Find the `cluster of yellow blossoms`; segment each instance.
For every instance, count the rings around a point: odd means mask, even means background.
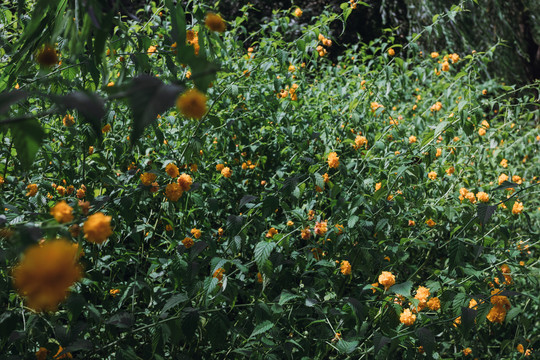
[[[316,50],[321,58],[322,57],[326,55],[327,53],[326,47],[330,47],[332,46],[332,41],[321,34],[318,35],[318,39],[322,44],[322,45],[318,45],[316,49]],[[324,47],[322,46],[324,45],[325,47]]]

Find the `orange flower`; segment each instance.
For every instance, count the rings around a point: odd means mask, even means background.
[[[182,244],[184,245],[186,249],[188,249],[194,245],[194,243],[193,239],[189,237],[185,237],[183,241],[182,239]]]
[[[179,96],[177,100],[176,105],[179,111],[185,116],[189,118],[201,119],[207,111],[206,103],[207,97],[202,93],[196,89],[190,89]]]
[[[26,194],[27,197],[32,197],[36,195],[38,190],[38,188],[37,184],[29,184],[27,187],[28,192]]]
[[[431,218],[427,220],[426,223],[429,227],[434,227],[436,224]]]
[[[387,290],[392,286],[395,284],[395,277],[392,273],[387,271],[383,271],[380,276],[379,274],[378,280],[379,284],[383,285],[385,288],[385,290]]]
[[[524,207],[522,202],[520,202],[516,201],[513,206],[512,210],[512,214],[516,215],[521,213],[523,211]]]
[[[412,314],[411,310],[409,309],[405,309],[400,315],[400,322],[408,326],[413,325],[416,320],[416,315]]]
[[[157,178],[156,174],[146,172],[142,174],[141,173],[140,178],[141,182],[146,186],[150,186],[156,179]]]
[[[110,124],[106,124],[102,129],[102,133],[107,133],[111,131],[111,126]]]
[[[216,32],[223,33],[226,29],[226,24],[221,16],[217,14],[213,13],[208,13],[205,18],[205,25],[211,30]]]
[[[508,177],[506,174],[502,173],[499,177],[498,179],[498,183],[500,186],[503,182],[508,181],[509,178]]]
[[[271,227],[266,235],[267,238],[273,238],[274,235],[278,234],[278,231],[274,228],[272,226],[272,229]]]
[[[437,52],[432,52],[431,55],[432,58],[437,58],[439,55],[439,53]]]
[[[506,310],[504,306],[498,305],[494,305],[490,310],[486,317],[491,322],[502,324],[506,316]]]
[[[439,299],[438,297],[434,297],[427,301],[427,305],[431,310],[436,311],[440,309],[441,308],[441,304]]]
[[[429,179],[434,180],[437,178],[437,173],[434,171],[432,171],[428,173],[428,175]]]
[[[324,221],[320,222],[316,222],[315,227],[315,232],[317,235],[322,236],[327,232],[327,221]]]
[[[109,291],[110,295],[112,295],[114,297],[120,293],[120,289],[110,289]]]
[[[216,166],[216,170],[221,172],[225,166],[223,165],[225,164],[217,164]]]
[[[294,16],[299,17],[301,17],[303,13],[303,12],[300,8],[296,8],[294,12]]]
[[[328,157],[327,161],[330,168],[337,168],[339,165],[339,157],[338,157],[336,152],[331,152],[328,156]]]
[[[67,202],[63,200],[59,202],[55,205],[55,206],[51,208],[50,213],[55,218],[57,222],[61,223],[65,223],[73,221],[73,213],[72,215],[73,208],[66,203]]]
[[[166,169],[165,170],[170,177],[175,178],[179,176],[179,170],[177,166],[173,163],[169,163],[166,167]]]
[[[349,262],[349,261],[344,260],[341,262],[340,269],[341,273],[344,275],[350,275],[351,273],[351,265]]]
[[[467,356],[471,354],[472,353],[472,349],[470,348],[466,348],[462,350],[462,351],[465,357],[466,356]]]
[[[489,200],[489,195],[487,193],[483,192],[478,192],[476,195],[477,199],[482,202],[488,202]]]
[[[224,176],[226,178],[230,178],[232,174],[232,172],[230,168],[228,167],[224,167],[221,171],[222,176]]]
[[[306,229],[301,230],[301,237],[303,240],[307,240],[311,238],[311,231],[309,227],[304,228]]]
[[[409,138],[409,144],[416,143],[417,141],[417,140],[416,136],[412,135]]]
[[[90,216],[83,225],[83,229],[86,237],[88,241],[94,243],[101,244],[113,233],[110,224],[112,218],[111,216],[107,216],[100,212],[97,213]]]
[[[202,233],[200,229],[194,228],[191,230],[191,234],[197,239],[199,239],[201,237]]]
[[[395,54],[395,53],[394,49],[390,48],[388,51],[388,53],[390,56],[394,56]]]
[[[176,202],[182,196],[183,192],[183,191],[180,185],[176,183],[171,183],[166,186],[165,191],[165,195],[167,199],[173,202]]]
[[[76,247],[72,246],[73,243],[64,239],[59,239],[48,241],[28,247],[22,260],[13,270],[13,283],[20,295],[25,297],[29,307],[37,311],[55,311],[59,303],[63,301],[69,293],[69,288],[82,277],[82,267],[77,263],[78,255],[78,251]]]
[[[187,174],[183,173],[184,174],[181,174],[177,180],[178,184],[180,185],[183,191],[189,191],[192,183],[193,181],[191,176]]]
[[[73,125],[75,123],[74,118],[72,115],[68,114],[64,116],[63,121],[63,125],[67,127],[69,127]]]
[[[414,220],[409,220],[408,222],[408,226],[415,226],[416,225]]]

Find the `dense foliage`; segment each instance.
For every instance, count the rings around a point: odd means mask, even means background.
[[[243,16],[223,22],[205,2],[155,1],[133,13],[119,2],[42,0],[18,5],[32,16],[16,18],[17,9],[3,6],[0,88],[0,202],[0,302],[5,310],[0,316],[0,352],[5,359],[162,359],[253,358],[258,359],[433,358],[521,358],[535,355],[539,344],[539,264],[540,188],[538,82],[521,88],[486,79],[482,73],[499,48],[495,43],[486,52],[456,53],[443,49],[424,49],[417,43],[429,29],[399,45],[390,29],[374,41],[351,45],[334,62],[328,58],[334,47],[330,24],[361,10],[364,3],[353,1],[306,21],[300,8],[280,9],[254,33],[245,35],[243,24],[249,21],[250,5],[245,5]],[[461,16],[464,9],[457,5],[433,19],[435,27]]]

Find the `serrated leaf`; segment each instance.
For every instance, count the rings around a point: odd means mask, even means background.
[[[252,195],[246,195],[242,197],[239,203],[238,209],[242,208],[245,205],[252,202],[252,201],[257,199],[257,197]]]
[[[2,114],[8,110],[11,105],[16,103],[24,99],[28,96],[28,92],[20,90],[17,90],[13,91],[0,93],[0,114]]]
[[[275,212],[275,211],[279,206],[279,200],[277,197],[273,196],[269,196],[264,199],[262,207],[262,217],[266,217]]]
[[[429,143],[429,142],[433,140],[434,136],[434,131],[430,131],[426,136],[425,135],[420,146],[423,147]]]
[[[136,141],[144,131],[144,128],[156,121],[157,115],[166,110],[174,105],[177,98],[183,89],[183,87],[175,85],[167,85],[157,78],[149,75],[142,75],[134,79],[128,90],[129,103],[133,114],[133,127],[131,139],[132,143]]]
[[[396,294],[404,296],[409,297],[413,285],[411,281],[407,281],[399,284],[395,284],[388,289]]]
[[[391,339],[385,336],[378,332],[374,332],[374,354],[377,355],[380,350],[386,345],[390,343],[391,343]]]
[[[469,331],[474,325],[477,313],[477,310],[470,308],[466,307],[462,307],[461,310],[461,322],[462,326],[465,331]]]
[[[17,152],[17,156],[24,168],[28,169],[32,164],[36,155],[40,148],[46,134],[37,119],[31,119],[11,125],[11,131],[13,138],[13,143]]]
[[[105,114],[105,104],[103,99],[94,93],[78,92],[74,92],[64,96],[50,95],[51,100],[61,107],[67,109],[74,109],[78,111],[89,124],[90,124],[94,131],[96,136],[101,136],[101,121]]]
[[[250,334],[250,338],[264,333],[268,331],[275,326],[274,325],[272,322],[271,322],[267,320],[263,322],[255,327],[251,335]]]
[[[339,339],[335,346],[341,353],[349,354],[353,352],[357,347],[359,343],[359,342],[355,340],[351,341],[347,341],[342,339]]]
[[[199,318],[199,314],[198,309],[192,308],[186,308],[184,311],[184,315],[182,319],[181,327],[184,334],[189,340],[194,336],[198,326]]]
[[[179,304],[187,301],[188,297],[184,294],[178,294],[173,296],[165,303],[165,304],[161,312],[162,314],[166,312],[174,307]]]
[[[497,206],[484,204],[482,203],[483,204],[478,204],[477,209],[477,216],[480,223],[484,226],[487,224],[497,208]]]
[[[300,298],[300,296],[292,293],[284,289],[280,296],[279,303],[279,305],[283,305],[291,300],[298,298]]]
[[[106,323],[107,324],[113,325],[119,328],[129,328],[133,325],[134,321],[134,316],[130,313],[125,312],[121,312],[112,316]]]
[[[430,330],[425,327],[423,327],[416,330],[416,334],[420,343],[423,347],[425,352],[429,357],[432,353],[435,347],[435,338],[431,330]]]
[[[275,246],[275,243],[271,242],[261,241],[256,246],[254,252],[254,257],[257,264],[259,268],[263,268],[271,253]]]
[[[511,188],[514,188],[519,186],[519,184],[507,181],[504,181],[501,185],[491,190],[492,192],[495,191]]]

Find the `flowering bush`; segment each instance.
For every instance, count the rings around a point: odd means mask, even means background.
[[[7,22],[6,31],[14,40],[1,50],[7,62],[0,75],[1,175],[0,243],[2,266],[0,353],[8,359],[37,358],[131,359],[210,358],[395,358],[480,356],[518,359],[538,349],[538,255],[540,146],[539,111],[533,96],[539,85],[504,86],[483,72],[498,46],[457,54],[451,49],[427,49],[418,44],[420,33],[399,44],[390,30],[374,41],[352,45],[338,55],[330,24],[341,21],[364,5],[361,1],[344,3],[340,14],[324,11],[309,21],[300,8],[278,10],[255,34],[243,34],[252,7],[245,5],[243,18],[225,19],[197,2],[185,8],[166,0],[125,17],[94,2],[27,2],[30,20]],[[464,10],[459,5],[433,19],[433,26],[446,26]]]

